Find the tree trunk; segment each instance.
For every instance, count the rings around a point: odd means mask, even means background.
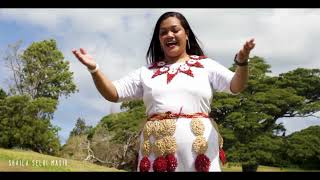
[[[242,172],[256,172],[258,168],[258,164],[245,164],[247,165],[242,165]]]

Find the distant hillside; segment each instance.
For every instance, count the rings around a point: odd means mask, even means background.
[[[42,154],[31,151],[19,150],[4,149],[0,148],[0,171],[29,171],[62,172],[92,171],[109,172],[119,172],[121,171],[114,168],[109,168],[101,166],[86,162],[67,159]]]

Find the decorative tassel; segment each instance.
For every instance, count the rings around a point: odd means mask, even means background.
[[[166,156],[167,164],[167,171],[170,172],[174,172],[177,167],[177,160],[173,154],[169,154]]]
[[[222,163],[223,166],[226,162],[226,158],[224,150],[221,148],[219,148],[219,157]]]
[[[151,163],[147,156],[146,156],[141,159],[139,169],[140,167],[140,172],[149,172],[151,165]]]
[[[153,170],[156,172],[166,172],[168,163],[167,164],[167,160],[162,156],[158,156],[160,157],[156,158],[153,164]]]
[[[198,172],[208,172],[209,170],[210,165],[211,163],[208,157],[204,154],[199,154],[201,155],[198,155],[195,161],[195,167]]]

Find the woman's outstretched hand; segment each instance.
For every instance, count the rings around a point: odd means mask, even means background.
[[[80,48],[80,51],[75,50],[77,49],[72,49],[73,54],[77,57],[77,59],[89,69],[91,69],[91,70],[96,68],[96,63],[93,59],[92,56],[91,56],[82,48]]]
[[[237,57],[237,61],[239,61],[239,63],[245,62],[249,57],[250,52],[255,46],[254,39],[249,40],[251,41],[246,41],[246,42],[243,46],[243,47],[239,52]]]

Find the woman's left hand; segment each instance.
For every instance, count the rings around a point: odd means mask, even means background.
[[[239,63],[243,63],[243,62],[247,61],[247,60],[249,57],[250,51],[255,47],[254,38],[249,41],[246,41],[246,42],[243,47],[239,52],[237,56],[237,60]]]

